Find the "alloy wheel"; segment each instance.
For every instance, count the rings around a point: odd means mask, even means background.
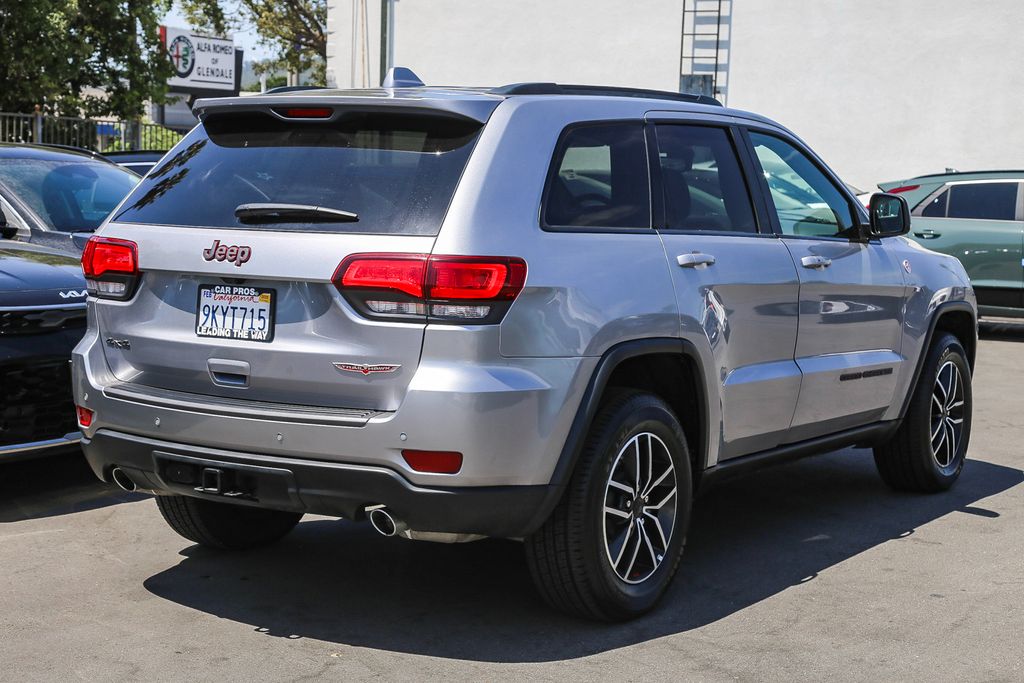
[[[963,378],[957,365],[952,360],[947,360],[938,371],[932,395],[931,414],[931,449],[937,465],[944,469],[954,464],[962,441],[965,406]]]
[[[606,555],[618,578],[630,584],[640,584],[656,572],[666,557],[676,521],[677,488],[676,473],[668,447],[659,437],[649,432],[643,432],[632,437],[620,450],[612,466],[605,492],[602,518]]]

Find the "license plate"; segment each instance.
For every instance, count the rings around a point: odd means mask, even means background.
[[[275,289],[228,285],[199,285],[195,332],[197,336],[264,342],[272,341],[274,334]]]

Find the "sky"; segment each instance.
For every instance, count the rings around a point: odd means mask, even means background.
[[[234,33],[235,46],[244,48],[244,61],[264,59],[270,56],[270,51],[258,45],[258,37],[254,30],[250,30]],[[190,26],[176,2],[171,11],[166,15],[161,23],[166,26],[187,28]]]

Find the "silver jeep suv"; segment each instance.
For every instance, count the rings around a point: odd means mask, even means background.
[[[935,492],[952,486],[963,466],[971,425],[971,374],[976,342],[976,301],[959,261],[928,251],[905,238],[910,218],[902,198],[878,193],[866,212],[834,173],[791,132],[764,117],[724,108],[707,96],[533,82],[496,88],[434,88],[415,84],[360,91],[318,90],[198,102],[199,124],[143,180],[90,241],[82,259],[90,291],[88,332],[74,353],[74,388],[87,459],[101,480],[153,494],[168,525],[192,542],[228,550],[270,543],[289,533],[305,512],[369,521],[384,535],[449,542],[488,537],[521,539],[540,593],[559,609],[599,619],[627,619],[650,609],[668,586],[682,553],[697,486],[763,465],[853,445],[873,447],[881,477],[898,489]]]

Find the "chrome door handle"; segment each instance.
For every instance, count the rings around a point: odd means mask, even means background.
[[[932,239],[940,237],[942,234],[929,229],[919,232],[914,232],[915,236],[924,239]]]
[[[698,252],[677,255],[677,264],[682,267],[687,268],[695,268],[713,265],[716,261],[715,257],[709,254],[705,254]]]
[[[806,268],[818,269],[827,267],[831,265],[832,261],[830,258],[819,256],[809,255],[801,258],[801,265]]]

